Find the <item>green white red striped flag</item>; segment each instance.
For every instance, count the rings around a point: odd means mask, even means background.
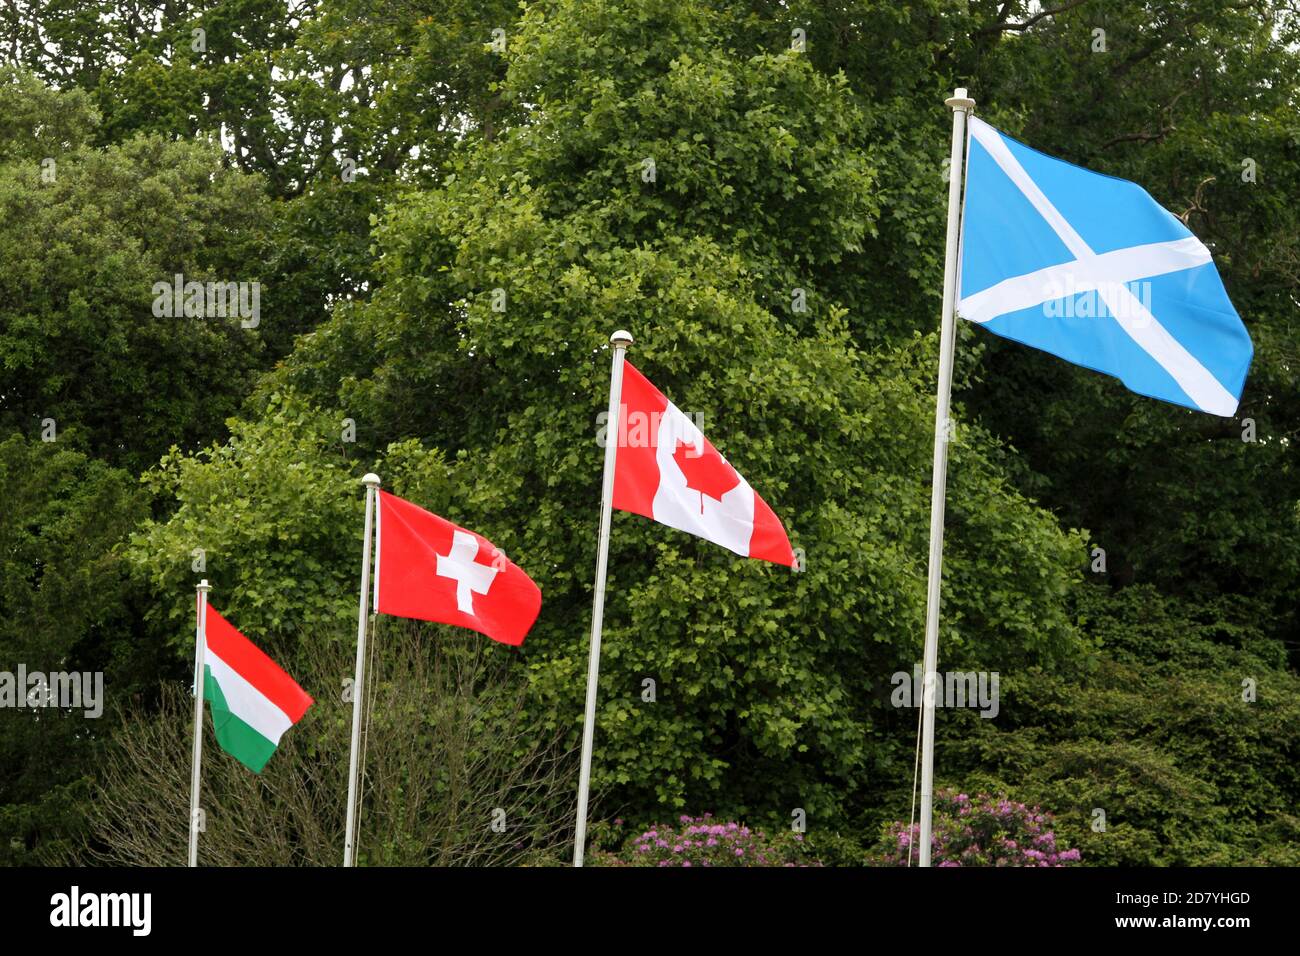
[[[206,631],[204,699],[210,704],[217,741],[224,750],[254,772],[260,772],[276,749],[284,732],[297,723],[314,701],[294,680],[208,604],[206,612]]]

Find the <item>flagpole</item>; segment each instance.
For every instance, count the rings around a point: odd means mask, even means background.
[[[205,666],[207,596],[210,586],[206,578],[196,585],[196,615],[194,693],[195,700],[192,751],[192,768],[188,858],[188,867],[196,867],[199,829],[199,806]]]
[[[931,864],[935,698],[936,684],[948,446],[951,439],[950,399],[955,333],[955,309],[963,171],[966,141],[966,119],[974,104],[964,88],[957,88],[945,102],[953,111],[953,129],[951,146],[947,228],[934,446],[923,681],[921,794],[919,866],[928,868]]]
[[[372,538],[376,500],[380,481],[379,476],[369,472],[361,479],[366,488],[366,504],[363,545],[363,560],[361,577],[356,660],[353,687],[353,720],[352,724],[343,867],[354,866],[360,733],[362,716],[363,684],[367,630],[367,614]]]
[[[583,730],[573,866],[583,867],[593,742],[609,540],[610,536],[615,460],[620,430],[619,418],[625,351],[634,340],[628,331],[620,330],[611,335],[612,361],[609,406],[607,421],[597,565],[595,583]]]

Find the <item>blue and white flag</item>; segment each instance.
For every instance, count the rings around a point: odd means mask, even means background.
[[[1031,149],[971,116],[957,313],[995,333],[1120,379],[1131,391],[1226,417],[1235,413],[1254,350],[1249,335],[1227,296],[1208,249],[1182,223],[1134,183],[1086,170]]]

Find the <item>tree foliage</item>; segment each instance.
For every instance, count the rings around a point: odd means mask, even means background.
[[[13,435],[0,442],[0,628],[0,668],[15,682],[19,665],[31,673],[99,671],[103,676],[103,695],[122,701],[149,692],[168,659],[158,648],[137,643],[132,633],[133,592],[124,563],[112,547],[144,513],[144,499],[130,476],[63,444],[44,443]],[[109,741],[113,719],[107,711],[88,719],[91,708],[17,707],[14,700],[0,710],[0,863],[29,863],[34,847],[60,845],[80,823],[93,766]],[[15,692],[36,704],[42,697],[25,686]]]
[[[155,718],[158,680],[183,676],[192,643],[191,590],[206,575],[216,586],[214,602],[276,658],[344,651],[355,610],[363,496],[357,479],[369,469],[386,488],[490,537],[541,584],[543,613],[509,674],[531,728],[571,743],[579,733],[603,451],[596,442],[608,387],[608,333],[628,327],[637,339],[629,358],[686,412],[769,503],[807,557],[807,571],[791,574],[627,514],[616,514],[610,555],[595,783],[606,812],[638,825],[689,814],[786,827],[795,808],[805,810],[817,860],[860,862],[875,832],[906,815],[916,712],[890,704],[891,674],[910,673],[922,649],[935,364],[950,122],[942,101],[956,85],[971,88],[981,116],[1034,147],[1139,182],[1209,244],[1255,345],[1255,361],[1235,420],[1214,419],[1127,393],[1118,382],[969,328],[958,329],[940,669],[999,671],[1003,698],[996,718],[945,708],[939,719],[938,783],[1004,794],[1054,813],[1061,844],[1080,848],[1086,864],[1294,863],[1296,594],[1300,587],[1300,485],[1294,460],[1300,303],[1300,21],[1290,7],[1260,0],[221,0],[211,3],[14,2],[0,10],[0,464],[5,506],[0,650],[44,661],[44,653],[116,668],[112,694],[142,696],[122,731],[78,736],[70,722],[0,724],[0,749],[22,769],[0,781],[0,819],[20,855],[78,832],[93,767],[175,733]],[[182,271],[189,279],[261,280],[264,319],[259,327],[152,314],[152,284]],[[337,760],[337,727],[289,735],[284,780],[326,749]],[[429,830],[394,813],[382,859],[412,861]],[[270,799],[261,782],[222,776],[222,798],[242,813]],[[48,732],[64,774],[47,794],[34,777],[32,756]],[[139,761],[114,764],[141,798]]]
[[[160,316],[155,309],[156,283],[172,284],[177,273],[189,281],[259,281],[257,261],[267,225],[266,200],[256,179],[223,168],[221,149],[212,144],[139,137],[101,150],[78,141],[94,114],[84,111],[79,120],[66,115],[46,135],[46,124],[63,110],[86,110],[84,97],[69,94],[42,98],[38,109],[11,126],[7,160],[0,165],[0,358],[5,384],[0,397],[0,427],[36,438],[46,436],[52,418],[54,429],[76,427],[86,448],[106,461],[140,471],[152,464],[173,443],[189,448],[220,433],[223,418],[237,410],[260,362],[258,332],[241,327],[240,318]],[[54,147],[43,162],[34,155],[25,130],[42,129],[38,150]],[[31,80],[12,73],[10,94],[20,98]]]
[[[872,214],[870,161],[845,148],[855,113],[844,91],[796,55],[711,56],[718,16],[699,6],[580,4],[552,15],[530,11],[505,82],[506,94],[535,105],[529,125],[467,148],[446,188],[410,196],[378,228],[384,282],[370,302],[337,311],[271,380],[339,408],[362,425],[371,448],[411,435],[455,462],[450,518],[472,524],[525,563],[547,597],[526,652],[547,726],[577,728],[584,654],[580,622],[588,612],[600,469],[595,420],[605,395],[607,331],[625,325],[643,340],[633,359],[681,408],[704,412],[707,432],[788,523],[810,569],[795,578],[621,515],[612,541],[596,779],[642,808],[711,805],[724,813],[802,805],[833,818],[857,812],[879,773],[898,773],[892,753],[870,746],[876,721],[890,722],[874,697],[894,670],[911,668],[922,616],[930,425],[927,377],[934,341],[917,338],[868,356],[854,348],[841,305],[825,294],[844,255],[858,247]],[[950,558],[948,648],[959,658],[1035,660],[1073,654],[1079,643],[1063,603],[1083,546],[1012,489],[998,462],[1001,451],[973,424],[958,443]],[[788,292],[800,280],[811,290],[809,312],[791,311]],[[980,558],[1012,547],[1032,559],[991,564]],[[639,699],[647,677],[659,687],[655,704]],[[505,290],[505,311],[491,307],[496,288]]]

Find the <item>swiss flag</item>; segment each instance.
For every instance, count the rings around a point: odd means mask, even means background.
[[[787,534],[771,509],[705,437],[697,427],[630,363],[625,361],[619,419],[619,434],[608,439],[617,441],[612,507],[632,512],[720,544],[738,554],[793,567],[795,560]]]
[[[537,585],[488,540],[387,492],[379,491],[375,603],[378,613],[463,626],[511,646],[521,645],[539,613],[542,595]]]

